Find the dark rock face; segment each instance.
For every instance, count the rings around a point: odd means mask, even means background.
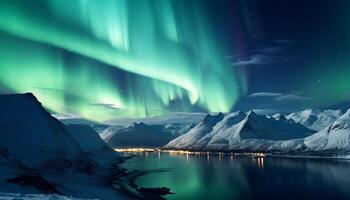
[[[165,198],[163,196],[170,194],[175,194],[171,192],[170,193],[170,188],[162,187],[159,187],[155,188],[142,188],[138,189],[138,192],[142,195],[148,199],[159,200],[165,200]]]
[[[29,171],[21,174],[13,178],[5,180],[7,181],[5,182],[16,184],[20,186],[27,187],[33,187],[43,193],[54,193],[59,194],[59,192],[55,189],[56,188],[38,174],[34,172]]]

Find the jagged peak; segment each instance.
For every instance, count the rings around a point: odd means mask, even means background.
[[[315,111],[313,109],[309,108],[310,109],[306,109],[299,112],[302,113],[304,115],[309,115],[314,114]]]
[[[327,111],[332,111],[330,110],[324,110],[316,109],[308,108],[310,109],[306,109],[302,111],[300,111],[301,114],[310,116],[315,115],[317,115],[323,113]]]
[[[258,115],[252,110],[251,110],[247,113],[246,117],[249,119],[252,119],[257,117],[260,115]]]
[[[350,117],[350,108],[341,116],[342,117]]]
[[[240,116],[244,116],[245,118],[246,114],[245,114],[241,111],[235,111],[237,112],[233,112],[226,115],[225,118],[230,118]]]
[[[350,109],[348,109],[341,117],[336,120],[328,127],[328,131],[339,129],[349,129],[350,127]]]
[[[148,128],[149,126],[143,122],[133,122],[133,123],[128,126],[128,127],[133,128]]]
[[[237,115],[245,116],[245,112],[244,114],[243,112],[239,110],[240,111],[235,112],[237,113]]]
[[[213,115],[207,114],[205,118],[203,119],[203,123],[207,125],[214,125],[218,122],[222,120],[224,118],[224,114],[220,112],[221,113],[216,114],[218,115]]]
[[[287,120],[285,116],[280,113],[273,115],[273,118],[277,120],[286,121]]]

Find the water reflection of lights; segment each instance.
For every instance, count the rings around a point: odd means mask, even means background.
[[[230,154],[230,164],[233,165],[234,155],[235,154]]]
[[[252,157],[252,161],[255,166],[256,163],[259,169],[264,169],[264,157]]]
[[[219,152],[218,155],[219,157],[219,161],[221,161],[223,157],[223,153]]]
[[[259,168],[263,169],[264,167],[264,157],[259,157],[257,158],[258,160],[258,164]]]

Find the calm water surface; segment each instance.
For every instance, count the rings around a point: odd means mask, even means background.
[[[139,178],[136,182],[140,187],[169,187],[174,194],[167,196],[167,199],[204,199],[238,199],[236,200],[245,199],[350,199],[350,162],[345,160],[313,159],[280,158],[266,157],[233,156],[227,155],[223,156],[215,155],[195,155],[160,153],[140,153],[138,157],[132,158],[124,163],[124,167],[130,169],[148,170],[153,169],[171,169],[167,172],[152,173]]]

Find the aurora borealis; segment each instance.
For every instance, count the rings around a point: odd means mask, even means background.
[[[52,113],[78,116],[94,121],[100,121],[125,117],[144,117],[160,115],[173,111],[230,112],[247,95],[258,92],[270,92],[290,94],[301,94],[309,101],[295,103],[301,106],[318,107],[336,104],[348,101],[350,85],[346,77],[350,75],[349,56],[349,24],[347,19],[346,2],[322,2],[318,4],[284,0],[278,1],[236,1],[222,0],[217,2],[202,0],[40,0],[33,1],[20,0],[2,0],[0,6],[0,93],[17,93],[32,92]]]
[[[144,116],[164,112],[170,101],[178,99],[187,101],[211,112],[229,111],[241,92],[234,87],[237,83],[235,73],[222,53],[220,45],[208,30],[209,26],[206,21],[206,15],[198,1],[189,3],[168,1],[133,1],[121,0],[93,1],[81,0],[73,2],[67,1],[46,0],[33,3],[25,1],[2,1],[0,6],[1,10],[0,26],[2,43],[1,66],[1,83],[7,90],[19,92],[33,92],[48,109],[58,113],[71,112],[93,120],[105,118],[105,114],[119,116]],[[123,72],[123,81],[117,80],[102,68],[116,68]],[[180,16],[175,15],[175,9],[183,14]],[[120,84],[126,90],[122,93]]]

